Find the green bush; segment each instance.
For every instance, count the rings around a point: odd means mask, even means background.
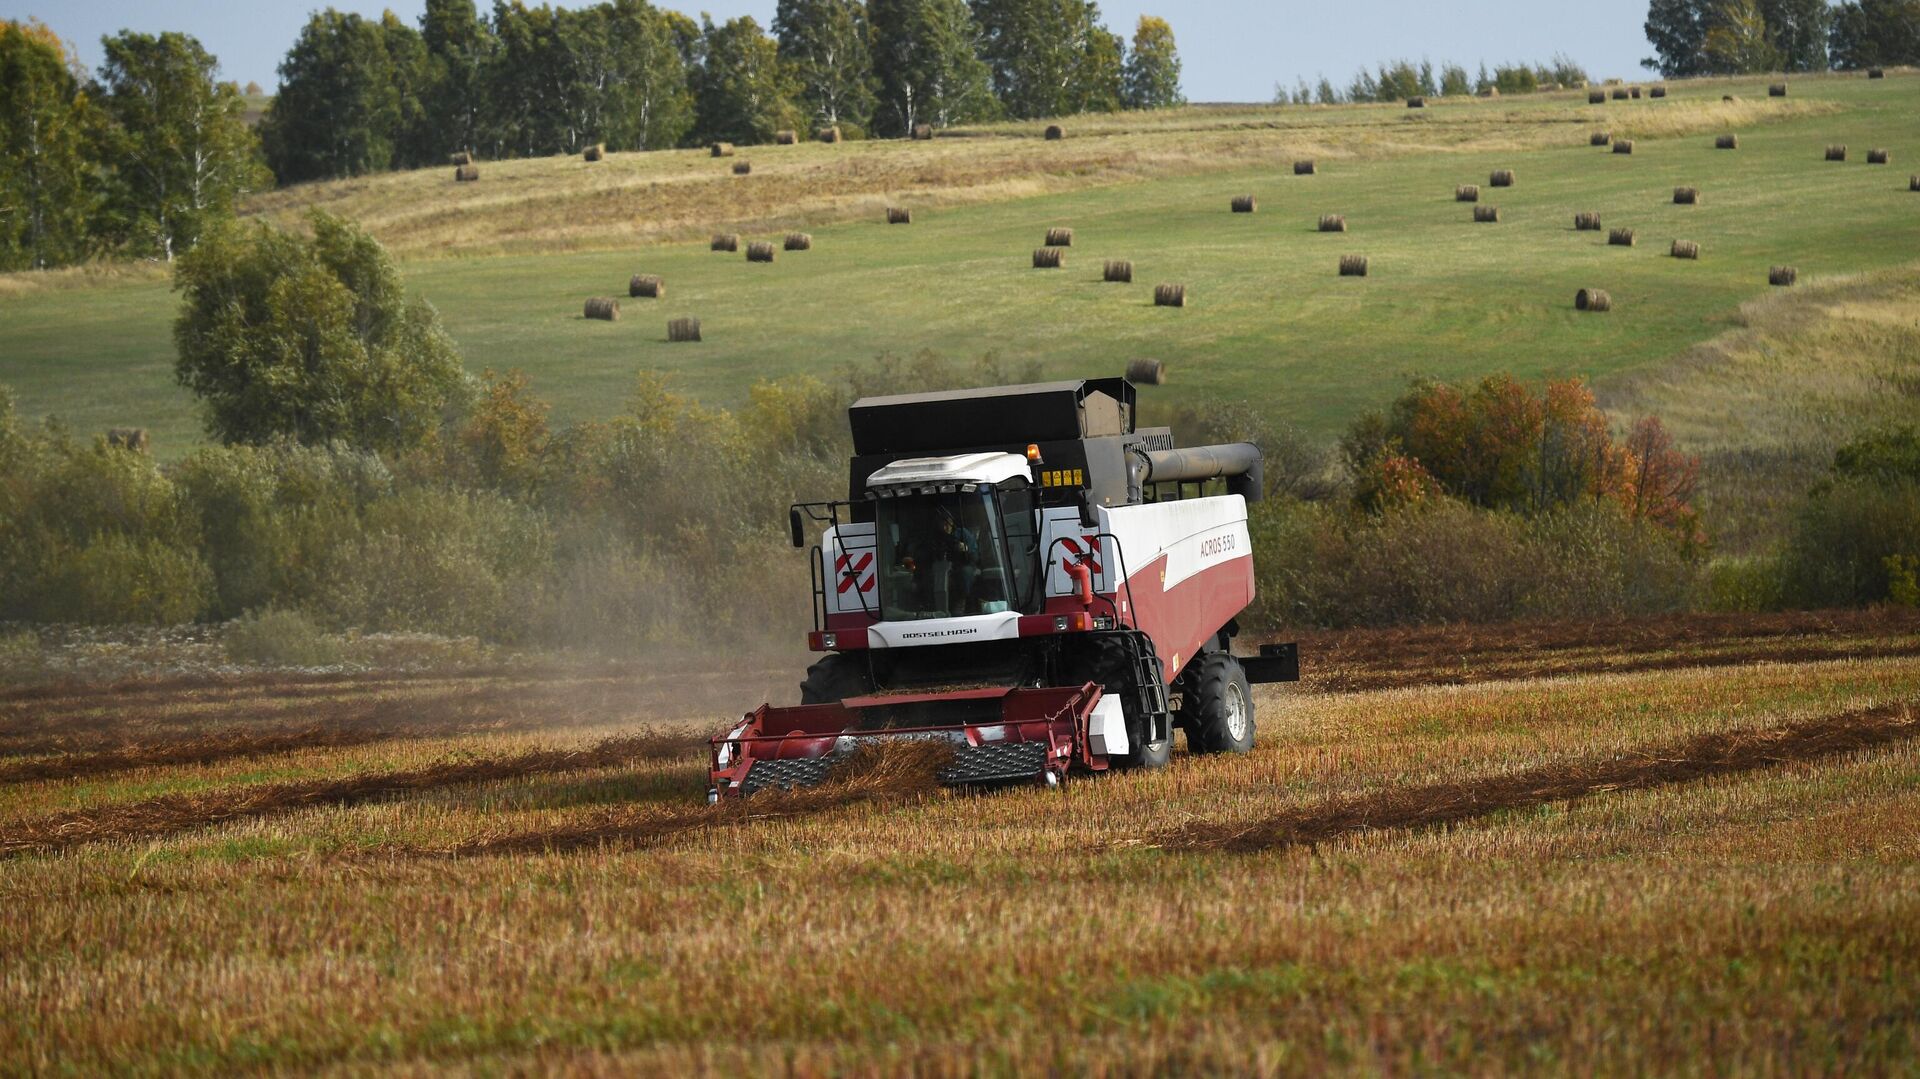
[[[104,532],[81,546],[50,551],[36,605],[36,621],[99,624],[177,624],[196,620],[210,603],[213,592],[213,574],[195,550],[172,545],[156,538]]]
[[[1780,577],[1783,599],[1790,604],[1813,607],[1865,605],[1890,600],[1893,586],[1889,558],[1920,556],[1920,482],[1904,479],[1887,481],[1871,478],[1846,478],[1817,488],[1797,517],[1794,530],[1781,557]]]
[[[544,578],[553,562],[552,538],[544,514],[499,495],[414,487],[368,505],[355,536],[329,551],[311,607],[333,626],[378,630],[414,630],[511,642],[524,639],[543,605]]]
[[[310,617],[298,611],[268,608],[241,616],[227,625],[224,636],[224,645],[229,658],[237,663],[274,667],[319,667],[338,662],[341,652],[336,642],[330,639]]]
[[[273,603],[299,605],[309,602],[320,586],[318,571],[335,548],[352,541],[358,532],[361,508],[392,492],[392,478],[378,456],[336,447],[306,447],[284,442],[262,447],[238,446],[202,449],[175,469],[175,478],[186,504],[200,526],[204,551],[217,583],[213,617],[229,617]]]
[[[1504,621],[1523,618],[1604,617],[1655,613],[1684,608],[1698,592],[1699,567],[1672,535],[1648,521],[1632,519],[1611,503],[1587,503],[1531,519],[1440,498],[1371,516],[1336,507],[1279,500],[1255,505],[1250,522],[1256,550],[1256,601],[1242,620],[1249,629],[1264,630],[1288,626],[1335,626]]]

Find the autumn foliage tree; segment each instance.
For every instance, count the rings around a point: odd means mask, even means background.
[[[1437,382],[1417,382],[1384,413],[1363,417],[1351,430],[1343,447],[1356,480],[1356,500],[1366,509],[1380,509],[1443,494],[1480,507],[1531,516],[1587,501],[1611,501],[1634,519],[1650,521],[1691,542],[1700,539],[1698,519],[1690,503],[1698,478],[1698,461],[1679,451],[1657,418],[1639,420],[1624,443],[1615,440],[1587,385],[1580,379],[1550,381],[1537,392],[1511,376],[1500,373],[1467,387]]]

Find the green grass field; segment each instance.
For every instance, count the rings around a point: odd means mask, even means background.
[[[396,209],[447,197],[443,170],[292,189],[262,197],[259,210],[284,221],[309,202],[360,215],[403,253],[410,286],[438,306],[473,370],[523,368],[564,420],[607,415],[643,367],[674,372],[681,386],[719,404],[737,401],[754,378],[832,370],[888,352],[1038,359],[1050,374],[1109,373],[1138,356],[1167,360],[1174,378],[1160,398],[1175,405],[1234,398],[1321,437],[1389,398],[1412,374],[1461,379],[1503,369],[1528,378],[1580,374],[1600,380],[1669,359],[1733,326],[1740,305],[1765,293],[1770,264],[1795,264],[1804,283],[1912,261],[1920,233],[1920,194],[1906,190],[1920,147],[1920,76],[1897,72],[1883,82],[1844,77],[1795,80],[1791,105],[1767,102],[1761,82],[1676,84],[1670,98],[1588,106],[1578,94],[1515,103],[1453,102],[1420,111],[1392,108],[1238,110],[1228,117],[1087,126],[1065,144],[1038,144],[1024,129],[992,128],[932,144],[865,144],[844,152],[851,179],[832,175],[837,147],[804,147],[790,166],[757,147],[755,184],[810,183],[828,194],[793,198],[805,212],[729,214],[727,196],[659,196],[680,236],[748,222],[814,233],[814,249],[759,266],[694,242],[624,242],[608,251],[542,217],[543,188],[574,224],[628,220],[678,175],[726,169],[696,153],[622,155],[634,178],[584,192],[576,159],[503,163],[457,197],[498,200],[433,225]],[[162,276],[138,274],[101,280],[9,278],[0,292],[0,380],[18,390],[27,415],[57,414],[79,431],[144,424],[169,457],[199,438],[191,400],[171,383],[169,325],[175,300]],[[1035,196],[1002,197],[1075,182],[1033,162],[1049,145],[1087,156],[1083,187]],[[1076,229],[1065,270],[1033,271],[1029,255],[1054,224]],[[1571,226],[1582,209],[1639,232],[1633,249]],[[639,271],[665,275],[665,300],[625,300],[626,277]],[[1476,225],[1453,189],[1474,182],[1503,221]],[[587,322],[579,313],[587,295],[622,296],[620,323]],[[682,314],[703,319],[703,344],[668,345],[664,322]],[[1590,284],[1613,294],[1612,314],[1576,314],[1573,293]],[[1605,129],[1637,137],[1631,157],[1588,147],[1588,133]],[[1155,282],[1186,283],[1187,309],[1152,307]],[[1334,271],[1342,253],[1367,254],[1372,276],[1341,280]],[[1104,258],[1132,259],[1133,285],[1102,284]],[[877,209],[892,201],[917,209],[912,226],[887,227]],[[1319,146],[1320,174],[1295,178],[1284,163]],[[506,254],[461,254],[463,236],[484,234]],[[1741,138],[1739,151],[1713,150],[1722,115]],[[1673,238],[1699,241],[1700,262],[1668,258]],[[1674,206],[1671,189],[1685,183],[1703,190],[1701,206]],[[1348,234],[1315,232],[1321,213],[1346,214]],[[1256,195],[1257,215],[1229,214],[1231,195]],[[1515,169],[1515,188],[1487,187],[1491,168]],[[1849,144],[1847,164],[1822,161],[1827,142]],[[1893,166],[1864,165],[1867,148],[1891,148]],[[952,170],[982,163],[958,197]],[[527,253],[547,235],[562,253]]]

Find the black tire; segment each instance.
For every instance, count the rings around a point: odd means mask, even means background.
[[[801,705],[836,703],[848,698],[870,694],[874,689],[865,658],[843,653],[833,653],[822,658],[809,667],[806,677],[800,685]]]
[[[1171,759],[1172,743],[1171,733],[1156,743],[1146,743],[1143,737],[1148,719],[1140,712],[1126,647],[1117,637],[1095,636],[1086,640],[1082,650],[1070,660],[1067,666],[1070,682],[1093,682],[1101,685],[1106,693],[1120,696],[1127,727],[1129,752],[1112,759],[1112,765],[1122,769],[1158,769],[1166,766]]]
[[[1233,656],[1223,652],[1208,652],[1197,659],[1186,676],[1187,685],[1179,718],[1187,733],[1189,752],[1197,754],[1246,753],[1252,749],[1256,736],[1254,712],[1249,684],[1243,668]]]

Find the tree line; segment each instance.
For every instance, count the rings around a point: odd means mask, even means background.
[[[1291,91],[1277,83],[1274,98],[1275,104],[1332,104],[1404,101],[1408,98],[1528,93],[1549,86],[1580,86],[1588,81],[1586,70],[1569,58],[1556,54],[1549,63],[1528,65],[1524,63],[1499,64],[1490,71],[1483,61],[1476,76],[1469,74],[1463,65],[1448,62],[1436,70],[1434,63],[1424,60],[1418,66],[1406,59],[1380,63],[1375,70],[1360,69],[1344,89],[1322,75],[1313,87],[1302,77]]]
[[[281,87],[261,127],[267,162],[282,183],[441,163],[456,150],[496,158],[575,152],[596,143],[614,150],[657,149],[713,142],[769,143],[778,131],[836,126],[847,136],[905,136],[919,126],[1178,105],[1180,64],[1172,30],[1162,18],[1141,17],[1131,44],[1105,28],[1094,0],[780,0],[769,34],[752,17],[698,21],[640,0],[614,0],[573,9],[498,0],[484,17],[471,0],[429,0],[417,28],[388,13],[378,20],[330,9],[313,14],[279,68]]]
[[[105,60],[92,76],[80,67],[58,37],[37,23],[0,21],[0,188],[0,271],[67,265],[104,249],[166,260],[192,245],[215,223],[231,215],[244,192],[271,182],[259,160],[256,140],[244,118],[246,103],[234,85],[215,81],[217,62],[195,39],[183,34],[122,32],[103,39]]]
[[[1920,64],[1920,0],[1853,0],[1833,5],[1824,0],[1652,0],[1644,27],[1656,55],[1641,62],[1669,77],[1742,74],[1777,71],[1798,72]]]

